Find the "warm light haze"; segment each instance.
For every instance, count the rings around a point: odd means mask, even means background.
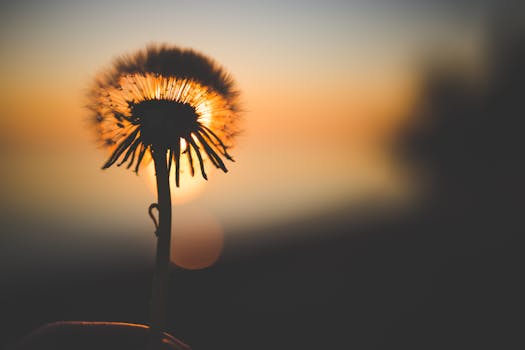
[[[150,168],[137,177],[121,169],[99,170],[108,155],[94,145],[95,137],[87,127],[86,95],[90,80],[116,56],[145,47],[147,43],[164,42],[196,49],[215,58],[233,74],[241,90],[242,132],[232,153],[237,162],[231,164],[227,175],[214,171],[205,185],[200,179],[184,180],[183,188],[174,190],[175,216],[184,222],[197,209],[206,212],[220,223],[227,235],[278,222],[297,220],[323,210],[362,201],[403,202],[410,190],[405,171],[391,156],[388,145],[392,136],[405,120],[415,96],[419,59],[437,43],[447,40],[451,49],[467,59],[476,58],[476,16],[467,21],[453,15],[453,8],[436,4],[408,9],[383,2],[329,2],[184,1],[136,2],[112,1],[68,2],[56,0],[44,2],[19,1],[2,7],[0,70],[2,77],[0,101],[2,144],[3,182],[10,184],[3,189],[2,201],[15,223],[30,231],[33,225],[55,232],[56,227],[95,235],[121,234],[141,240],[153,229],[145,209],[155,200]],[[17,223],[16,216],[21,212],[32,220]]]

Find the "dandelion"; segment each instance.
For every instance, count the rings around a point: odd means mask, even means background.
[[[239,118],[238,95],[233,79],[222,68],[209,58],[192,50],[169,46],[150,46],[132,55],[124,56],[116,60],[110,68],[100,74],[88,95],[93,124],[100,144],[111,153],[102,168],[106,169],[114,165],[129,168],[138,173],[143,165],[153,160],[157,183],[158,203],[150,205],[150,213],[157,227],[157,251],[155,275],[153,283],[151,313],[151,328],[160,332],[164,326],[170,253],[171,219],[171,203],[169,179],[170,169],[174,166],[175,181],[177,188],[180,184],[180,172],[187,169],[193,177],[198,167],[203,178],[207,180],[206,162],[227,173],[225,160],[234,161],[228,152],[238,131],[237,122]],[[159,212],[158,225],[151,211],[156,207]]]
[[[116,60],[111,68],[100,75],[90,92],[88,108],[92,111],[92,118],[101,145],[109,149],[112,153],[102,168],[108,168],[115,164],[119,166],[125,165],[138,173],[141,165],[150,161],[156,153],[167,153],[168,165],[175,164],[176,185],[179,186],[181,167],[187,166],[192,176],[195,172],[195,164],[197,160],[203,178],[207,179],[204,162],[206,158],[216,167],[227,172],[223,158],[233,161],[228,151],[237,132],[238,108],[237,99],[238,93],[235,89],[233,81],[225,71],[210,59],[194,51],[164,46],[150,46],[146,50]],[[187,160],[184,165],[183,158]]]

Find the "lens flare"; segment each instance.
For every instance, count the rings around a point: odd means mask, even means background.
[[[171,259],[172,263],[182,268],[192,270],[202,269],[212,266],[220,257],[224,243],[224,232],[219,222],[212,216],[208,213],[201,210],[196,210],[193,212],[186,213],[184,217],[174,217],[174,227],[171,244]]]

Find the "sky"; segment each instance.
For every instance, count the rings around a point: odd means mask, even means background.
[[[196,222],[209,222],[208,231],[224,235],[248,231],[254,227],[298,219],[341,206],[368,200],[402,202],[410,191],[410,177],[392,156],[388,146],[405,120],[417,93],[417,70],[423,58],[439,49],[452,51],[468,60],[477,55],[480,13],[463,2],[359,1],[99,1],[21,1],[1,5],[0,26],[0,141],[2,168],[1,208],[6,222],[4,238],[16,231],[33,231],[38,228],[56,235],[57,242],[70,231],[76,234],[105,235],[110,232],[118,238],[153,231],[146,209],[155,199],[155,189],[147,169],[139,177],[123,169],[100,170],[108,153],[96,147],[94,134],[87,124],[86,92],[97,73],[119,56],[143,48],[149,43],[167,43],[192,48],[212,57],[224,66],[238,82],[243,110],[242,132],[232,153],[236,159],[228,174],[212,171],[209,181],[183,179],[182,189],[174,191],[174,226],[189,232]]]

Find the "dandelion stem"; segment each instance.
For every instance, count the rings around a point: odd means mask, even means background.
[[[150,314],[150,325],[154,336],[161,335],[165,328],[167,305],[169,275],[170,259],[171,219],[172,212],[168,165],[167,167],[166,149],[162,149],[152,148],[152,154],[155,167],[158,197],[159,224],[158,229],[156,259],[152,290],[152,296]]]

